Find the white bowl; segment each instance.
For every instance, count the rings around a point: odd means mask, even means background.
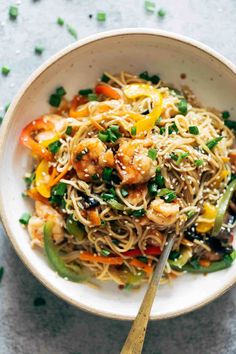
[[[109,283],[102,283],[100,289],[95,289],[83,284],[72,283],[61,278],[51,269],[43,253],[31,249],[29,237],[26,230],[21,227],[18,220],[23,211],[31,210],[32,205],[21,197],[21,193],[24,189],[24,183],[22,179],[29,162],[29,155],[27,149],[19,145],[19,135],[23,127],[34,118],[48,111],[48,97],[58,85],[63,85],[66,89],[70,98],[81,88],[91,87],[105,70],[114,73],[124,70],[134,73],[139,73],[145,70],[159,74],[164,81],[171,83],[178,87],[182,84],[186,84],[190,86],[204,105],[234,112],[236,108],[235,94],[236,90],[236,70],[233,64],[214,51],[197,42],[179,35],[148,29],[126,29],[102,33],[77,42],[54,56],[39,68],[21,89],[13,101],[2,126],[1,133],[0,209],[2,219],[8,235],[16,251],[22,260],[31,271],[47,288],[66,301],[78,307],[96,314],[119,319],[134,319],[145,291],[145,286],[138,291],[119,291],[116,285]],[[177,316],[195,309],[211,301],[231,287],[236,281],[236,261],[231,268],[207,276],[197,275],[184,275],[169,285],[162,286],[154,303],[151,314],[151,319],[160,319]],[[181,72],[187,75],[185,80],[180,78]]]

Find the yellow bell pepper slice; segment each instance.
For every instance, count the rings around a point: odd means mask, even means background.
[[[201,215],[202,219],[203,218],[209,219],[209,222],[203,222],[205,221],[199,222],[197,221],[196,231],[200,233],[205,233],[211,230],[214,225],[217,212],[217,210],[215,206],[210,204],[211,203],[204,203],[203,209],[203,213]]]
[[[149,97],[153,97],[157,98],[158,103],[155,104],[154,108],[151,113],[147,115],[143,118],[139,119],[135,125],[136,129],[136,133],[139,134],[150,130],[155,126],[156,120],[160,117],[162,110],[162,100],[163,102],[162,96],[159,91],[159,90],[154,88],[153,86],[145,84],[132,84],[130,85],[126,85],[123,90],[127,98],[134,99],[144,96]]]
[[[220,175],[217,180],[214,184],[214,187],[217,188],[219,187],[221,183],[229,174],[230,173],[226,170],[222,170],[220,174]]]
[[[36,188],[37,190],[43,197],[48,198],[50,197],[51,193],[51,191],[49,185],[50,178],[49,169],[49,162],[44,159],[43,159],[38,166],[36,170],[36,175],[35,179],[36,183]]]

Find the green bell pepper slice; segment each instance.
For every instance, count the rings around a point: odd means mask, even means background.
[[[60,256],[58,251],[55,246],[53,242],[52,236],[53,222],[49,221],[45,223],[44,228],[44,246],[46,254],[50,263],[57,273],[62,277],[74,282],[81,282],[85,281],[89,279],[89,275],[81,273],[77,274],[67,267],[65,263]]]
[[[203,273],[205,274],[214,272],[229,268],[232,264],[234,260],[234,258],[231,253],[231,255],[225,255],[222,260],[213,262],[208,266],[210,267],[203,267],[199,265],[198,267],[194,267],[190,264],[189,263],[185,265],[180,269],[191,273]]]
[[[219,205],[217,209],[217,213],[214,226],[212,232],[212,236],[216,236],[218,235],[220,231],[224,220],[225,214],[229,205],[231,199],[236,189],[236,180],[233,180],[227,187],[226,191],[225,192],[221,198],[219,202]]]
[[[86,234],[84,229],[81,224],[73,219],[73,217],[68,217],[66,221],[66,228],[69,234],[73,235],[74,237],[80,241],[82,241],[84,239],[85,235]]]

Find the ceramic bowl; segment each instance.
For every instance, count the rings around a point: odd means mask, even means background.
[[[138,291],[124,291],[118,290],[117,285],[105,282],[100,284],[100,288],[96,289],[83,284],[72,283],[59,277],[50,267],[43,253],[31,248],[29,237],[26,230],[21,227],[18,220],[23,212],[32,210],[32,204],[21,197],[21,193],[25,187],[22,177],[29,166],[30,160],[28,151],[19,144],[19,135],[23,127],[34,118],[49,110],[48,98],[55,88],[62,85],[66,88],[68,98],[72,97],[80,88],[91,87],[104,71],[115,73],[125,70],[137,74],[145,70],[159,75],[165,81],[179,87],[183,84],[189,85],[201,102],[208,107],[214,107],[221,110],[228,110],[233,114],[236,109],[235,93],[236,89],[236,70],[234,65],[213,50],[195,41],[176,34],[148,29],[126,29],[101,33],[75,43],[51,58],[37,70],[20,90],[11,105],[1,129],[1,145],[0,159],[1,163],[0,180],[0,208],[2,220],[10,240],[19,256],[31,272],[49,289],[56,295],[79,308],[92,312],[96,314],[118,319],[133,319],[136,315],[145,291],[145,285]],[[207,276],[197,275],[184,275],[169,285],[161,286],[151,312],[151,319],[161,319],[184,314],[208,303],[229,289],[236,281],[236,261],[231,268]],[[181,74],[185,73],[186,77],[183,81]]]

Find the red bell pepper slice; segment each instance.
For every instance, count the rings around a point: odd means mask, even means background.
[[[130,250],[123,253],[121,254],[127,257],[133,257],[142,256],[143,254],[139,248],[131,250]],[[161,253],[161,251],[160,247],[156,247],[155,246],[147,248],[144,252],[145,255],[160,255]]]
[[[33,139],[32,135],[35,131],[44,130],[48,131],[49,130],[54,130],[55,128],[53,123],[46,118],[45,117],[41,117],[35,120],[34,120],[27,125],[22,131],[20,137],[20,143],[32,150],[33,152],[42,158],[46,159],[46,160],[50,161],[54,158],[53,157],[52,153],[42,145]]]

